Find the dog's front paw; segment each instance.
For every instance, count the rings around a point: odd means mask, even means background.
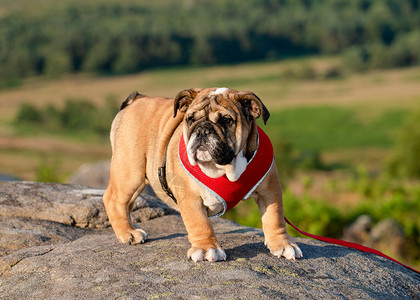
[[[139,244],[143,243],[147,240],[148,236],[146,232],[144,230],[140,229],[133,229],[116,235],[121,243],[126,244],[130,244],[134,245],[135,244]]]
[[[212,262],[224,260],[226,260],[226,254],[222,248],[214,249],[216,248],[211,248],[206,251],[202,250],[204,249],[198,248],[193,247],[189,249],[188,254],[188,258],[195,262],[199,262],[205,260]]]
[[[265,243],[268,248],[269,249],[271,254],[277,257],[284,257],[289,260],[294,260],[297,258],[302,258],[303,256],[302,252],[298,245],[294,243],[292,243],[289,236],[280,236],[275,239],[271,239],[271,241],[266,241]]]

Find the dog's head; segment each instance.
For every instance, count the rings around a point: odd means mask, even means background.
[[[174,117],[179,111],[185,113],[183,121],[183,132],[189,160],[192,165],[198,164],[203,172],[210,177],[216,178],[226,174],[230,181],[236,181],[244,171],[249,160],[258,146],[256,118],[262,116],[264,125],[269,117],[269,112],[259,98],[253,92],[242,92],[225,88],[219,88],[199,89],[195,88],[181,91],[174,99]]]

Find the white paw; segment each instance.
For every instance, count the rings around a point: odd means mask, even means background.
[[[289,260],[294,260],[297,258],[302,258],[303,256],[301,249],[295,244],[290,244],[288,245],[287,245],[283,248],[273,251],[270,250],[271,254],[277,257],[284,257]]]
[[[205,256],[205,260],[212,262],[217,261],[226,260],[226,255],[223,249],[217,249],[211,248],[206,252]]]
[[[135,244],[139,244],[143,243],[147,240],[148,236],[146,232],[144,230],[140,229],[134,229],[123,235],[125,236],[118,236],[118,237],[121,242],[122,243],[126,244],[130,244],[134,245]]]
[[[218,249],[211,248],[207,251],[205,253],[203,249],[195,248],[191,248],[188,252],[188,258],[195,262],[199,262],[205,260],[212,262],[224,260],[226,260],[226,255],[223,249],[220,248]]]
[[[188,254],[188,258],[195,262],[199,262],[204,260],[204,251],[201,249],[197,249],[190,254]]]

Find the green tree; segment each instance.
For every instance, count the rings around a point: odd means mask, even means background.
[[[117,56],[112,66],[112,72],[119,74],[126,73],[130,73],[138,70],[139,66],[140,59],[139,50],[136,45],[126,40],[124,40],[119,48]]]
[[[24,6],[8,1],[3,5],[0,17],[0,86],[12,85],[17,79],[35,75],[57,76],[66,72],[123,73],[140,71],[144,69],[171,65],[232,63],[251,60],[271,59],[318,53],[342,53],[351,47],[359,51],[350,51],[350,58],[354,61],[366,62],[367,68],[403,66],[419,64],[418,44],[420,27],[420,5],[418,0],[319,0],[315,1],[299,0],[251,0],[247,1],[231,0],[197,0],[188,3],[182,0],[163,1],[131,0],[117,2],[104,0],[63,0],[49,2],[47,10],[36,1],[26,1]]]
[[[69,56],[65,53],[61,51],[51,51],[51,52],[47,54],[45,61],[45,72],[44,70],[45,75],[49,76],[50,77],[56,77],[66,73],[70,73],[72,70],[71,60]]]

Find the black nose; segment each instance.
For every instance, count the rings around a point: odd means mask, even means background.
[[[210,134],[214,132],[213,126],[207,122],[205,122],[197,126],[196,130],[197,138],[204,138]]]

